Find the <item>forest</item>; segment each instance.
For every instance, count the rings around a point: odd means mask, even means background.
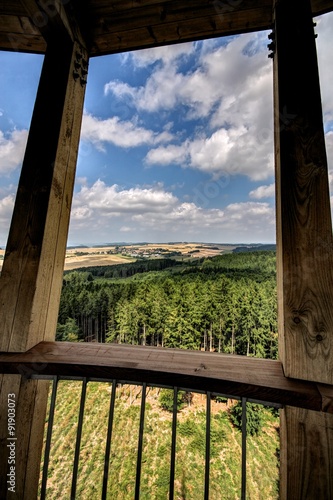
[[[112,266],[103,266],[79,269],[64,274],[56,340],[114,342],[212,351],[268,358],[277,358],[277,330],[276,259],[274,251],[247,252],[230,253],[213,257],[188,260],[176,259],[154,259]]]
[[[148,259],[125,264],[77,269],[64,274],[56,340],[126,343],[212,351],[273,358],[277,358],[277,335],[276,258],[274,250],[228,253],[214,257],[185,259],[181,256],[171,259]],[[134,498],[142,392],[141,386],[122,382],[89,382],[87,386],[78,469],[77,495],[83,499],[101,498],[104,464],[104,454],[110,407],[111,385],[115,393],[107,498],[125,500]],[[175,480],[175,498],[202,500],[205,486],[206,414],[206,395],[179,389],[177,404]],[[148,386],[145,405],[140,498],[161,500],[169,497],[173,397],[173,389]],[[242,404],[214,393],[211,400],[210,433],[210,498],[235,500],[240,498],[241,478],[241,418]],[[279,495],[279,423],[277,410],[256,404],[247,403],[247,476],[246,497],[253,500],[262,498],[276,500]],[[69,497],[83,382],[60,380],[58,388],[48,471],[47,498]]]

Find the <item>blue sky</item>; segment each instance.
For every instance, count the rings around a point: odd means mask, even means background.
[[[194,241],[230,243],[275,242],[272,74],[272,60],[268,58],[268,32],[263,32],[192,43],[91,59],[90,63],[68,245],[129,241]],[[35,96],[43,58],[39,56],[0,52],[0,213],[0,245],[5,246]],[[331,52],[333,33],[333,14],[317,18],[317,41],[328,158],[333,173],[333,66],[331,62]]]

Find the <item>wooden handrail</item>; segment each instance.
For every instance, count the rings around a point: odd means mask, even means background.
[[[0,353],[0,373],[20,374],[28,377],[53,375],[75,377],[88,377],[100,379],[114,379],[159,385],[176,386],[194,390],[207,391],[262,401],[333,413],[333,386],[321,385],[313,382],[291,379],[284,376],[280,361],[198,351],[153,347],[111,344],[56,342],[41,342],[25,353]]]

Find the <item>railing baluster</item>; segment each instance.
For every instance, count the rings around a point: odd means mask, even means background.
[[[108,422],[107,438],[105,451],[104,472],[103,477],[102,500],[106,500],[109,468],[110,453],[111,447],[112,429],[113,423],[114,411],[116,391],[116,384],[117,386],[116,380],[112,380],[112,388],[110,400],[110,404]]]
[[[135,496],[135,500],[139,500],[140,492],[141,467],[142,457],[143,440],[144,424],[145,409],[146,393],[146,388],[147,384],[143,382],[142,391],[141,406],[140,417],[139,434],[138,445],[137,466],[136,473]]]
[[[169,496],[169,500],[174,500],[174,487],[175,469],[176,447],[176,440],[177,418],[177,408],[178,388],[174,387],[173,409],[172,426],[171,454],[170,473]]]
[[[48,418],[42,475],[40,500],[46,500],[47,481],[51,451],[51,443],[54,424],[55,408],[59,384],[62,377],[54,376]],[[105,448],[104,463],[101,498],[107,500],[107,495],[112,441],[113,433],[114,415],[117,391],[117,379],[112,380]],[[77,428],[72,477],[71,492],[71,500],[75,499],[77,487],[78,472],[85,407],[87,384],[90,378],[83,378]],[[175,472],[177,444],[177,425],[178,411],[177,407],[179,387],[173,386],[173,409],[171,431],[170,469],[169,486],[169,500],[174,500],[175,494]],[[209,500],[210,490],[210,472],[212,444],[211,438],[212,424],[211,402],[212,392],[206,391],[206,426],[205,451],[204,496],[204,500]],[[147,395],[147,383],[143,383],[140,414],[137,454],[135,489],[134,500],[139,500],[140,496],[145,417],[145,410]],[[247,476],[246,470],[247,462],[247,405],[250,401],[245,397],[241,397],[242,410],[241,429],[241,500],[246,500]],[[273,406],[269,402],[266,406]],[[256,401],[257,405],[262,402]]]
[[[247,433],[247,417],[246,413],[247,407],[247,401],[244,397],[241,399],[242,403],[242,449],[241,484],[241,500],[246,500],[246,459],[247,461],[246,455]]]
[[[71,500],[75,500],[78,468],[79,460],[81,439],[83,422],[84,410],[85,403],[87,382],[87,378],[83,378],[80,405],[79,416],[78,421],[76,442],[74,460],[72,478],[71,496]]]
[[[206,439],[205,462],[205,479],[204,496],[204,500],[209,500],[209,489],[210,467],[210,446],[211,440],[210,442],[211,426],[211,393],[207,391],[206,400]]]
[[[43,470],[41,490],[41,500],[44,500],[46,496],[47,474],[48,472],[49,461],[51,442],[53,426],[54,419],[55,405],[57,392],[58,382],[59,378],[56,375],[53,379],[53,383],[52,390],[50,406],[48,419],[48,423],[46,440],[44,456]]]

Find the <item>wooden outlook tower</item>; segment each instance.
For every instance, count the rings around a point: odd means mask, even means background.
[[[208,353],[186,354],[187,362],[171,368],[165,352],[165,368],[158,363],[159,375],[177,386],[198,387],[236,393],[282,404],[281,429],[281,469],[280,498],[291,500],[304,499],[333,500],[333,247],[327,167],[313,17],[333,10],[333,0],[1,0],[0,5],[0,49],[41,54],[45,56],[26,149],[0,282],[0,495],[2,499],[15,497],[7,490],[6,477],[8,465],[6,451],[8,394],[16,394],[16,426],[20,434],[16,452],[16,498],[30,500],[36,499],[48,387],[48,381],[30,378],[29,374],[99,374],[126,373],[126,361],[116,346],[107,346],[100,357],[93,356],[93,347],[75,344],[63,350],[54,342],[61,288],[89,57],[259,30],[271,30],[271,50],[274,78],[277,251],[279,326],[279,361],[237,359],[230,367],[223,355]],[[145,362],[145,348],[133,348],[137,360],[136,379],[154,381],[153,355]],[[198,355],[205,358],[205,381],[196,369]],[[283,119],[286,111],[295,118],[286,123]]]

